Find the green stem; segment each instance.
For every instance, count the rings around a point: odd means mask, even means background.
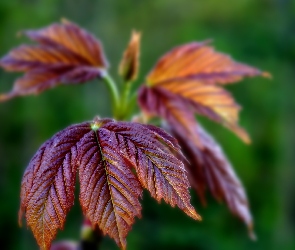
[[[123,87],[120,92],[120,94],[116,84],[111,77],[111,76],[106,73],[102,78],[103,80],[106,84],[110,92],[112,101],[113,111],[113,117],[117,120],[126,120],[128,117],[130,109],[134,104],[134,98],[130,97],[130,93],[132,84],[132,82],[124,82]]]
[[[120,100],[119,92],[117,86],[111,77],[106,73],[102,78],[106,84],[111,94],[113,110],[113,114],[115,119],[117,119],[119,114],[119,110]]]
[[[130,103],[129,97],[131,88],[131,82],[126,82],[125,84],[124,82],[124,87],[121,96],[120,104],[122,105],[121,109],[120,118],[121,119],[123,120],[127,118],[129,105]]]

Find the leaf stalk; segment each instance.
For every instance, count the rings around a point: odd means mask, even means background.
[[[112,103],[113,115],[115,119],[118,119],[120,106],[120,97],[118,89],[116,84],[109,74],[107,72],[102,78],[103,80],[106,84],[111,95]]]

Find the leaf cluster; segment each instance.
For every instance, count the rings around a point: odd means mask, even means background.
[[[112,237],[120,248],[126,249],[126,238],[136,218],[141,216],[141,205],[139,201],[144,187],[159,202],[163,200],[172,206],[177,206],[193,219],[202,219],[190,203],[189,186],[194,187],[204,205],[207,188],[217,200],[226,202],[231,212],[243,219],[253,237],[253,223],[246,194],[241,183],[219,145],[205,130],[194,117],[197,113],[223,125],[232,131],[246,143],[250,142],[248,134],[238,124],[239,106],[229,92],[224,89],[224,85],[240,81],[245,77],[262,76],[269,77],[268,73],[235,61],[227,55],[215,51],[208,41],[189,43],[172,49],[158,61],[136,93],[131,93],[131,86],[137,78],[139,71],[139,62],[140,34],[134,31],[118,68],[123,84],[120,92],[116,84],[108,74],[108,66],[100,41],[91,34],[74,23],[64,20],[61,24],[54,24],[39,30],[32,30],[21,32],[38,45],[23,45],[10,51],[0,62],[0,66],[6,70],[24,72],[23,76],[16,80],[11,92],[0,95],[0,101],[5,101],[17,96],[36,94],[61,84],[74,84],[83,83],[96,78],[106,83],[110,91],[115,120],[96,118],[92,121],[70,126],[56,134],[42,145],[30,162],[24,174],[21,187],[21,204],[19,219],[24,215],[41,249],[49,249],[58,229],[62,229],[67,215],[74,202],[74,192],[77,174],[79,178],[80,188],[79,200],[85,217],[90,223],[93,229],[99,228],[103,233]],[[136,97],[141,113],[130,122],[128,115]],[[155,116],[165,121],[164,129],[148,124]]]

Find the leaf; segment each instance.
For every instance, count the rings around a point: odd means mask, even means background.
[[[115,131],[117,138],[116,144],[121,153],[125,158],[136,170],[140,182],[143,187],[149,190],[151,194],[158,202],[163,199],[173,207],[176,205],[188,215],[196,220],[200,220],[201,218],[190,204],[190,196],[188,190],[189,184],[184,167],[182,162],[176,158],[173,154],[179,155],[181,154],[179,146],[176,140],[161,129],[151,125],[144,125],[136,123],[121,122],[120,125],[109,123],[109,130]]]
[[[249,234],[252,238],[256,238],[253,232],[253,222],[246,194],[244,189],[232,166],[224,154],[221,148],[209,134],[198,124],[196,127],[197,134],[202,144],[202,149],[192,141],[188,139],[188,135],[184,129],[181,133],[172,127],[168,129],[178,140],[185,156],[188,160],[186,165],[185,165],[188,172],[188,176],[192,187],[196,190],[202,201],[205,205],[205,194],[207,189],[209,189],[212,195],[219,201],[225,201],[230,211],[244,221],[248,228]]]
[[[213,47],[209,46],[209,41],[203,42],[194,42],[179,46],[173,49],[161,58],[151,72],[147,77],[147,82],[149,86],[156,86],[170,84],[170,82],[175,82],[185,80],[193,80],[205,84],[226,84],[236,82],[241,80],[245,77],[251,77],[259,75],[270,77],[269,73],[261,71],[248,65],[236,62],[229,56],[215,51]]]
[[[269,76],[268,73],[262,72],[247,65],[235,62],[228,56],[214,51],[212,47],[208,46],[206,42],[200,43],[196,42],[177,47],[162,57],[148,76],[146,80],[147,84],[151,89],[156,90],[163,89],[182,98],[183,105],[189,106],[188,109],[192,109],[197,113],[206,116],[215,121],[223,124],[238,135],[242,140],[248,143],[250,140],[246,132],[238,126],[238,113],[240,108],[235,102],[230,94],[218,85],[230,83],[238,81],[247,76],[254,76],[258,75]],[[151,105],[149,104],[143,105],[141,100],[141,106],[145,112],[144,106]]]
[[[6,94],[0,95],[0,101],[5,101],[17,96],[32,94],[36,94],[60,84],[79,83],[85,82],[101,76],[107,68],[107,65],[100,42],[93,36],[78,26],[68,21],[63,21],[63,24],[53,24],[48,27],[38,30],[28,30],[21,33],[40,44],[36,45],[23,45],[14,49],[1,59],[0,66],[9,71],[14,71],[25,72],[25,75],[16,81],[12,91]]]
[[[193,109],[188,101],[183,98],[168,91],[162,88],[150,88],[146,86],[142,86],[139,92],[138,99],[139,104],[142,109],[146,112],[148,116],[159,116],[165,119],[173,128],[181,133],[184,129],[187,133],[187,137],[194,141],[198,146],[202,147],[201,143],[197,134],[196,125],[197,124],[194,116]]]
[[[96,119],[92,122],[74,125],[56,134],[41,147],[31,161],[24,175],[22,183],[20,217],[25,213],[28,224],[31,228],[38,243],[42,249],[49,249],[52,240],[55,236],[58,229],[62,229],[65,221],[65,217],[73,203],[74,199],[75,173],[79,169],[80,193],[80,202],[84,213],[94,227],[98,226],[103,232],[113,238],[123,250],[126,246],[126,236],[130,230],[136,216],[140,218],[141,206],[138,200],[142,192],[142,187],[146,187],[159,202],[162,198],[173,206],[177,205],[190,216],[196,219],[200,218],[189,202],[190,198],[188,190],[189,185],[182,162],[173,156],[182,154],[176,140],[161,129],[150,125],[142,125],[138,123],[119,122],[109,119]],[[132,171],[132,166],[137,171],[137,177]]]
[[[130,42],[128,46],[124,52],[123,57],[120,63],[119,68],[119,75],[123,78],[125,82],[133,81],[136,80],[138,74],[139,66],[140,43],[140,40],[141,36],[139,32],[133,31],[132,34]]]
[[[97,130],[85,135],[77,145],[80,161],[79,178],[81,187],[80,196],[80,202],[84,213],[93,225],[98,225],[101,230],[106,234],[115,239],[117,245],[124,249],[126,246],[126,237],[134,221],[135,216],[141,217],[141,206],[137,198],[142,194],[142,189],[137,179],[124,159],[118,153],[115,133],[102,126]]]
[[[91,131],[89,124],[81,123],[83,124],[71,126],[64,130],[58,133],[42,145],[30,162],[28,167],[25,172],[23,177],[21,189],[21,197],[20,220],[23,213],[25,213],[28,226],[32,229],[34,235],[41,249],[49,249],[51,242],[55,236],[58,229],[62,229],[64,224],[66,215],[74,202],[74,188],[76,179],[75,174],[77,167],[75,163],[76,155],[75,145],[87,132]]]

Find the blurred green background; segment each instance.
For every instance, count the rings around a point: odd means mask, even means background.
[[[162,0],[150,1],[128,0],[123,1],[59,0],[0,0],[0,54],[4,55],[8,51],[26,40],[16,38],[15,34],[22,29],[43,27],[64,17],[76,22],[95,34],[101,39],[111,66],[111,72],[116,76],[118,63],[129,38],[132,28],[142,32],[141,69],[140,83],[158,58],[174,46],[196,40],[200,41],[211,38],[218,50],[230,54],[236,59],[270,72],[274,76],[271,81],[261,78],[249,79],[228,88],[244,108],[240,117],[241,124],[250,132],[253,142],[250,146],[245,145],[231,133],[220,126],[202,119],[206,126],[221,144],[235,168],[246,188],[255,222],[255,230],[259,240],[253,243],[248,237],[244,224],[229,213],[226,207],[210,199],[207,208],[202,207],[196,195],[192,192],[192,202],[204,219],[201,223],[193,221],[178,209],[173,209],[163,203],[159,205],[145,191],[143,199],[143,218],[137,221],[128,237],[128,249],[181,249],[220,250],[250,249],[254,250],[269,249],[295,249],[295,172],[294,168],[295,116],[294,80],[295,76],[295,0]],[[38,249],[31,232],[24,227],[18,228],[17,218],[21,177],[27,164],[40,145],[58,131],[73,123],[90,120],[97,114],[103,117],[111,115],[105,86],[99,82],[93,82],[73,87],[62,86],[46,92],[37,97],[33,96],[15,99],[0,105],[0,249]],[[80,225],[82,220],[80,207],[77,200],[68,217],[65,230],[58,233],[57,239],[78,239],[80,232]],[[0,92],[8,91],[18,75],[6,73],[0,70]],[[105,236],[101,249],[117,249],[113,241]]]

